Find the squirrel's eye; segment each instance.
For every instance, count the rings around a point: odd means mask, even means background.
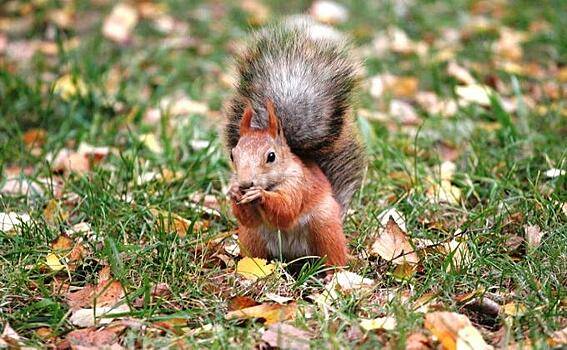
[[[270,152],[267,157],[267,163],[270,163],[275,161],[276,157],[275,153],[274,152]]]
[[[231,150],[230,154],[230,158],[233,163],[234,161],[233,153]]]

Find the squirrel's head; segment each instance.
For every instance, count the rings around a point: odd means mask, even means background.
[[[295,175],[298,170],[294,157],[286,141],[283,131],[272,102],[268,100],[266,104],[266,109],[268,117],[268,126],[264,129],[255,128],[251,126],[253,111],[250,106],[246,107],[241,120],[239,130],[239,140],[237,144],[231,151],[231,160],[241,191],[253,186],[258,186],[268,190],[278,185],[287,177]]]

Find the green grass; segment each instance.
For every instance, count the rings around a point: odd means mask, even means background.
[[[259,342],[261,323],[226,321],[229,299],[242,294],[264,302],[268,292],[291,296],[301,307],[292,325],[318,334],[311,344],[314,348],[376,348],[389,343],[402,348],[408,334],[423,329],[423,314],[415,310],[412,303],[429,293],[436,298],[430,309],[449,310],[467,314],[490,343],[505,328],[511,341],[522,342],[529,337],[536,348],[546,348],[550,334],[567,326],[567,213],[560,207],[567,202],[567,177],[547,178],[543,173],[550,168],[567,169],[565,81],[558,99],[545,93],[534,98],[536,104],[509,114],[494,99],[489,109],[474,105],[459,108],[452,117],[430,115],[418,108],[422,123],[418,128],[361,119],[370,159],[366,180],[344,225],[353,259],[350,270],[377,281],[374,289],[339,296],[326,316],[307,297],[322,292],[323,281],[315,276],[318,267],[306,269],[295,278],[281,271],[257,283],[244,283],[234,273],[234,258],[228,264],[213,254],[228,254],[205,243],[237,226],[223,198],[230,169],[219,138],[222,104],[231,93],[220,77],[229,72],[234,43],[242,40],[250,29],[245,11],[228,4],[218,6],[167,0],[171,16],[188,25],[188,35],[195,41],[188,48],[168,50],[161,47],[165,37],[144,19],[137,25],[132,45],[120,47],[101,37],[100,24],[111,6],[77,3],[78,18],[94,18],[92,27],[60,29],[49,24],[47,13],[58,6],[58,1],[39,2],[32,15],[18,13],[25,2],[16,2],[0,16],[16,21],[33,15],[34,24],[21,33],[7,30],[9,41],[46,38],[48,30],[60,49],[55,56],[37,53],[29,61],[0,56],[0,170],[5,173],[9,167],[29,168],[31,181],[54,176],[45,156],[66,147],[75,148],[83,142],[115,150],[88,174],[62,177],[63,198],[46,189],[44,196],[0,195],[0,212],[28,212],[34,220],[12,234],[0,232],[0,321],[7,321],[29,344],[38,346],[44,342],[33,330],[48,326],[58,338],[74,329],[65,299],[52,292],[54,273],[44,269],[45,256],[50,252],[50,243],[74,223],[89,222],[98,239],[82,237],[90,253],[69,277],[73,287],[96,282],[96,274],[107,264],[125,289],[129,303],[142,296],[144,305],[133,308],[131,316],[149,325],[158,320],[181,317],[188,321],[182,341],[193,347],[250,348]],[[481,70],[470,70],[480,82],[497,76],[509,90],[508,98],[516,93],[529,96],[549,82],[560,84],[551,72],[541,78],[509,74],[490,63],[491,47],[502,25],[525,31],[535,21],[546,21],[550,29],[525,41],[522,65],[531,62],[547,69],[567,64],[564,6],[561,1],[518,1],[505,7],[503,17],[495,18],[496,30],[468,35],[456,52],[457,61],[480,65]],[[354,35],[357,46],[368,48],[375,34],[393,25],[404,29],[412,39],[439,38],[444,28],[459,28],[474,6],[470,1],[416,2],[401,17],[392,2],[347,1],[351,19],[340,27]],[[457,271],[448,269],[451,258],[432,251],[413,278],[397,280],[391,264],[366,254],[379,226],[379,213],[391,207],[404,214],[410,236],[441,241],[460,231],[469,252],[468,262]],[[385,72],[419,78],[419,89],[433,91],[443,98],[454,99],[457,81],[446,74],[446,63],[390,53],[383,57],[365,56],[366,77]],[[428,178],[440,170],[439,144],[450,144],[460,152],[453,184],[461,189],[462,197],[458,204],[434,204],[427,198]],[[142,122],[145,112],[176,92],[207,104],[211,112],[164,118],[155,125]],[[457,301],[456,296],[483,289],[500,303],[518,302],[527,306],[524,316],[489,318]],[[208,230],[189,230],[183,239],[154,222],[152,207],[195,221],[210,220]],[[169,331],[158,335],[129,327],[121,339],[123,345],[169,346],[181,336]],[[383,333],[365,332],[354,339],[348,336],[363,318],[374,318],[388,314],[397,317],[397,329]],[[524,224],[538,225],[545,233],[540,248],[508,248],[511,237],[524,235]],[[66,73],[86,83],[86,93],[64,99],[52,89],[55,80]],[[220,216],[207,217],[189,203],[196,192],[214,195],[223,203]],[[62,222],[48,223],[43,210],[52,198],[63,203],[70,216]],[[33,127],[47,130],[46,142],[33,154],[23,142],[23,134]],[[308,1],[269,2],[274,14],[285,15],[307,10]],[[387,99],[374,99],[363,88],[358,107],[373,111],[383,107]],[[176,179],[137,183],[139,175],[149,172],[178,172]],[[157,154],[140,141],[141,134],[154,133],[164,150]],[[159,283],[168,283],[173,295],[166,298],[150,297],[151,288]],[[213,323],[215,330],[191,335],[188,330]],[[76,48],[62,51],[63,43],[77,36],[81,41]],[[200,150],[190,146],[192,140],[210,140],[210,146]],[[111,88],[107,80],[118,78]]]

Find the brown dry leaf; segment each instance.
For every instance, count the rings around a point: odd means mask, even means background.
[[[480,333],[471,323],[467,316],[451,312],[433,312],[426,315],[424,325],[439,341],[442,345],[444,349],[451,350],[463,350],[468,349],[472,350],[493,349],[483,339]]]
[[[310,11],[312,17],[316,20],[322,23],[329,24],[336,24],[343,23],[348,20],[349,14],[347,9],[342,5],[336,2],[327,0],[316,0],[312,5]]]
[[[521,44],[523,42],[527,39],[527,33],[519,32],[507,27],[503,27],[500,33],[499,40],[493,44],[492,49],[495,54],[500,57],[512,61],[517,61],[521,59],[523,55],[523,50]]]
[[[567,326],[566,328],[554,332],[548,340],[548,345],[554,347],[558,347],[567,345]]]
[[[110,279],[110,269],[108,266],[99,271],[99,281],[97,286],[91,285],[87,285],[82,289],[78,291],[70,293],[66,295],[67,304],[74,310],[87,306],[94,306],[95,304],[99,306],[109,306],[114,305],[124,297],[124,291],[119,281],[113,280]]]
[[[476,84],[476,81],[469,71],[455,62],[456,61],[450,61],[447,67],[447,73],[451,76],[452,76],[462,83],[466,85],[472,85]]]
[[[420,332],[413,332],[407,337],[406,342],[406,346],[405,350],[429,350],[433,349],[433,347],[429,338],[422,333]]]
[[[269,344],[272,347],[282,349],[306,350],[310,349],[310,339],[314,336],[309,332],[305,331],[284,323],[277,323],[270,326],[262,336],[262,340]]]
[[[259,0],[244,0],[239,3],[241,7],[248,15],[248,20],[251,24],[256,26],[260,26],[264,24],[269,20],[270,16],[270,9]]]
[[[260,304],[251,298],[244,296],[237,296],[233,298],[232,298],[229,303],[229,310],[233,311],[242,309],[258,305]]]
[[[117,343],[119,335],[126,327],[122,325],[111,325],[102,329],[97,329],[93,327],[72,331],[65,336],[66,340],[68,340],[72,349],[95,349],[99,348],[112,349],[121,349],[122,347]]]
[[[529,248],[534,249],[540,246],[542,237],[545,234],[538,225],[524,225],[526,241],[527,243]]]
[[[225,319],[239,319],[243,320],[250,319],[264,319],[266,325],[271,325],[279,322],[294,319],[298,304],[292,303],[284,305],[280,304],[263,304],[229,312],[228,312]]]
[[[68,149],[62,149],[56,156],[52,157],[48,157],[48,161],[51,161],[53,171],[58,172],[67,173],[74,172],[80,174],[90,171],[90,164],[88,158],[84,155]]]
[[[45,142],[47,135],[47,131],[44,129],[33,128],[26,131],[23,135],[23,141],[26,146],[31,147],[35,147],[42,146]]]
[[[59,201],[55,199],[51,199],[48,203],[43,212],[44,217],[46,222],[51,225],[54,226],[66,221],[69,217],[69,213],[64,209]]]
[[[275,264],[268,264],[266,259],[245,257],[237,263],[236,273],[242,276],[247,279],[255,281],[259,278],[262,278],[272,274],[275,269]]]
[[[2,334],[0,336],[0,348],[20,349],[20,342],[22,339],[20,335],[11,327],[9,323],[5,322]]]
[[[371,253],[381,256],[384,259],[398,265],[405,263],[416,264],[419,262],[419,258],[410,243],[409,238],[406,233],[398,225],[392,217],[390,217],[385,228],[380,230],[379,236],[372,245],[371,249]]]
[[[105,19],[102,30],[105,37],[119,44],[124,44],[130,41],[133,29],[134,29],[138,21],[138,14],[136,9],[125,3],[118,3],[112,10],[109,16]]]
[[[433,92],[426,91],[424,92],[418,92],[415,97],[418,104],[422,108],[429,114],[445,116],[446,117],[454,115],[458,109],[457,103],[453,100],[441,99]]]
[[[382,74],[370,78],[370,94],[376,98],[380,98],[385,93],[389,93],[397,97],[407,98],[412,97],[416,94],[419,83],[419,81],[416,77],[406,76],[396,76],[389,74]]]
[[[415,125],[419,124],[421,120],[418,115],[414,108],[410,103],[400,100],[394,99],[390,101],[389,109],[389,113],[395,120],[404,125]]]

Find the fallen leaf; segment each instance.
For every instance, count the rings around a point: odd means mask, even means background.
[[[60,77],[55,83],[53,89],[55,93],[60,95],[64,100],[69,100],[76,96],[84,96],[87,92],[87,88],[85,83],[78,77],[67,74]]]
[[[394,99],[390,101],[389,114],[397,121],[404,125],[415,125],[420,123],[420,119],[412,105],[407,102],[399,100]]]
[[[284,304],[286,305],[278,304],[263,304],[229,312],[226,315],[226,319],[239,319],[243,320],[248,319],[261,319],[265,320],[265,325],[269,325],[284,321],[289,320],[294,318],[297,307],[296,303]]]
[[[28,178],[24,177],[16,176],[18,177],[7,178],[3,185],[0,189],[0,193],[12,195],[22,195],[27,196],[30,198],[43,196],[44,192],[41,186],[37,184]]]
[[[506,304],[502,307],[502,311],[505,315],[513,317],[518,317],[522,316],[526,313],[527,309],[527,308],[524,304],[515,302],[511,302]]]
[[[381,230],[378,237],[371,247],[371,253],[381,256],[384,259],[398,265],[403,263],[416,264],[419,262],[419,258],[410,243],[407,234],[397,224],[391,216],[386,225],[385,229]]]
[[[236,273],[240,275],[249,280],[254,280],[265,277],[273,273],[275,269],[275,265],[267,263],[266,259],[245,257],[238,262],[236,269]]]
[[[440,182],[434,181],[428,189],[426,195],[432,203],[446,203],[456,205],[460,203],[461,194],[461,190],[456,186],[452,185],[451,181],[447,180],[441,180]]]
[[[145,145],[148,149],[154,153],[159,154],[163,153],[163,149],[160,143],[155,135],[151,133],[148,133],[140,135],[139,139],[141,143]]]
[[[467,85],[472,85],[476,84],[476,81],[470,73],[470,72],[463,67],[459,65],[454,61],[450,61],[447,67],[447,74],[455,78],[462,83],[466,84]]]
[[[86,308],[73,311],[68,320],[74,325],[83,328],[91,327],[110,323],[118,317],[123,317],[121,314],[127,313],[131,311],[129,306],[126,304],[122,304],[118,306],[97,306],[93,308]]]
[[[424,325],[439,341],[445,349],[449,350],[464,349],[478,350],[483,349],[493,349],[483,339],[480,333],[471,323],[467,316],[451,312],[435,312],[426,314]]]
[[[65,265],[61,264],[61,257],[54,253],[49,253],[46,257],[46,265],[53,271],[59,271],[65,268]]]
[[[355,273],[347,271],[340,271],[335,273],[333,277],[336,281],[337,284],[341,290],[345,291],[349,291],[361,289],[371,287],[375,284],[374,280],[367,278],[365,278]]]
[[[52,167],[53,171],[58,172],[68,173],[72,172],[82,174],[90,171],[90,163],[88,157],[84,154],[79,153],[69,149],[63,149],[54,156],[48,154],[47,161],[52,163]]]
[[[19,349],[21,344],[20,343],[22,339],[20,335],[11,327],[9,323],[5,322],[2,334],[0,336],[0,347],[4,348],[15,349]]]
[[[55,199],[51,199],[47,204],[43,212],[43,215],[47,223],[53,226],[56,226],[67,220],[70,214],[64,209],[59,201]]]
[[[74,330],[68,333],[65,337],[70,343],[72,348],[77,349],[93,349],[97,348],[114,349],[119,349],[123,348],[117,344],[118,337],[126,327],[120,325],[112,326],[112,325],[103,329],[97,329],[94,327],[84,329]]]
[[[153,208],[149,210],[155,218],[158,219],[158,223],[165,231],[170,232],[175,232],[180,238],[184,238],[187,234],[187,230],[191,227],[192,222],[189,220],[184,218],[179,215],[170,212],[162,211]],[[202,220],[200,221],[196,221],[193,225],[193,230],[198,231],[206,229],[209,227],[209,222],[206,220]]]
[[[446,243],[442,244],[438,246],[438,250],[446,255],[450,256],[451,260],[451,264],[447,265],[447,271],[458,271],[464,266],[468,264],[470,259],[470,254],[468,248],[468,246],[465,241],[460,241],[456,239],[452,239],[452,240]]]
[[[104,21],[102,32],[105,37],[119,44],[124,44],[130,41],[132,32],[138,21],[138,14],[136,9],[125,3],[118,3],[112,10],[109,16]]]
[[[283,323],[277,323],[270,326],[264,333],[261,339],[267,343],[272,347],[280,349],[289,349],[306,350],[310,349],[310,339],[313,337],[311,333]]]
[[[563,176],[566,174],[566,171],[561,169],[553,168],[551,168],[545,172],[545,176],[549,178],[554,178],[558,177]]]
[[[23,135],[23,141],[26,146],[31,147],[35,147],[42,146],[45,142],[47,135],[47,131],[43,129],[41,129],[34,128],[26,131]]]
[[[490,95],[492,94],[491,90],[488,86],[477,84],[461,86],[456,86],[455,89],[456,94],[460,97],[460,101],[467,105],[473,103],[478,104],[482,106],[489,106],[491,103],[490,99]]]
[[[524,33],[510,29],[512,28],[503,27],[500,33],[499,39],[493,44],[492,49],[495,54],[501,58],[513,61],[517,61],[521,59],[523,55],[523,51],[521,43],[527,39],[527,35]]]
[[[251,25],[259,26],[265,24],[268,20],[270,16],[270,9],[264,4],[258,0],[244,0],[240,2],[241,8],[249,15],[248,19]]]
[[[251,298],[244,296],[237,296],[233,298],[232,298],[229,303],[229,310],[233,311],[242,309],[258,305],[260,304]]]
[[[343,23],[348,20],[348,10],[342,5],[338,3],[333,1],[323,0],[317,0],[312,4],[310,12],[311,12],[311,16],[321,23],[332,24],[336,24]]]
[[[360,327],[367,331],[380,329],[389,331],[396,329],[397,323],[395,318],[391,316],[382,317],[373,319],[364,319],[360,321]]]
[[[27,214],[23,213],[9,212],[0,212],[0,230],[8,234],[13,234],[16,228],[20,227],[25,224],[31,221],[31,217]]]
[[[554,332],[548,340],[549,347],[550,346],[556,348],[566,345],[567,345],[567,326],[566,328]]]
[[[266,298],[277,303],[281,304],[285,304],[293,300],[293,298],[279,295],[272,293],[266,293]]]
[[[376,98],[381,98],[384,93],[389,93],[397,97],[403,97],[407,98],[412,97],[416,94],[419,83],[418,79],[416,77],[406,76],[396,76],[389,74],[382,74],[370,78],[370,94]]]
[[[457,103],[453,100],[443,99],[439,98],[435,93],[427,91],[422,92],[418,92],[415,97],[417,103],[428,113],[434,115],[440,115],[446,117],[456,114],[458,107]]]
[[[526,239],[527,244],[529,248],[534,249],[540,246],[542,237],[546,233],[542,231],[538,225],[525,225],[524,227]]]
[[[107,266],[100,271],[98,278],[99,282],[96,286],[89,284],[84,287],[80,290],[67,294],[65,299],[72,310],[76,310],[88,306],[111,306],[115,305],[125,297],[124,290],[120,282],[115,280],[112,280],[110,274],[110,268]]]
[[[413,332],[407,337],[406,342],[406,346],[405,350],[429,350],[433,349],[433,347],[429,338],[422,333],[420,332]]]

